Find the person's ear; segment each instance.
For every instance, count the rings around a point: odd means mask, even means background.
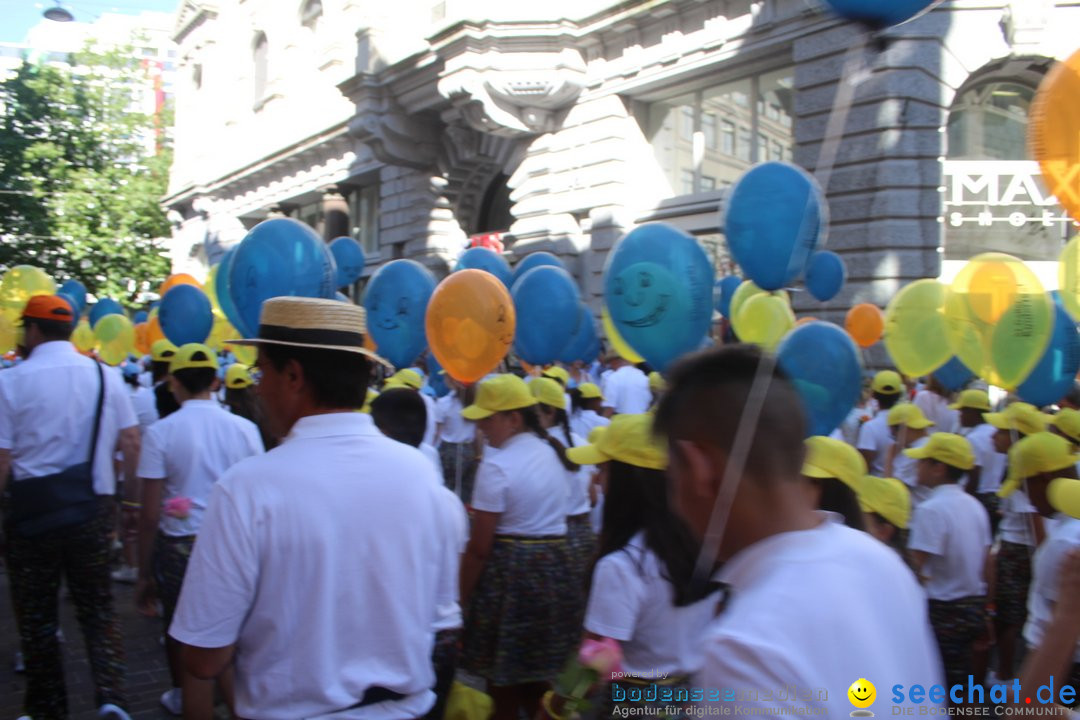
[[[718,466],[710,452],[692,440],[676,440],[671,443],[671,457],[670,461],[672,469],[686,489],[689,496],[696,498],[713,498],[716,491],[715,479],[723,474],[723,462]]]
[[[290,358],[285,364],[281,373],[286,388],[294,392],[299,393],[305,385],[306,380],[303,368],[299,361],[294,358]]]

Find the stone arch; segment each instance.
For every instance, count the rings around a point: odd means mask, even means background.
[[[446,127],[442,155],[439,161],[440,169],[446,180],[444,195],[462,229],[468,234],[475,232],[485,208],[485,200],[492,185],[500,176],[509,177],[520,162],[523,155],[521,141],[478,131],[453,124]]]

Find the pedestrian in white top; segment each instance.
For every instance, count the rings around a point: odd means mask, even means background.
[[[984,416],[991,408],[988,394],[981,389],[962,390],[954,404],[950,407],[958,411],[960,428],[957,432],[968,439],[975,456],[975,466],[969,471],[966,487],[986,508],[991,524],[991,531],[995,534],[1000,517],[998,511],[999,499],[996,493],[1002,483],[1005,466],[1005,455],[996,450],[994,439],[997,429],[985,421]]]
[[[945,665],[946,687],[965,682],[972,672],[975,641],[988,632],[988,617],[986,609],[987,573],[991,540],[989,523],[982,506],[957,483],[974,466],[974,454],[968,441],[960,435],[936,432],[923,447],[904,450],[905,455],[918,460],[918,482],[932,490],[926,500],[915,509],[911,524],[908,544],[912,565],[926,589],[931,620]]]
[[[802,473],[805,426],[802,402],[794,387],[756,347],[731,346],[695,355],[670,371],[668,391],[657,412],[657,427],[667,437],[676,508],[699,541],[705,539],[714,511],[725,514],[726,522],[707,535],[720,541],[715,558],[708,543],[696,581],[718,580],[728,585],[729,601],[704,634],[704,661],[694,687],[744,689],[732,700],[707,693],[703,703],[716,702],[714,710],[766,715],[835,715],[835,696],[860,678],[886,678],[906,691],[896,709],[917,707],[905,693],[914,683],[927,687],[941,681],[940,663],[926,615],[925,597],[912,574],[895,552],[865,533],[848,528],[816,509]],[[751,431],[745,463],[734,472],[730,466],[739,431]],[[803,691],[792,697],[760,691],[793,686]],[[731,505],[715,508],[729,497]],[[759,408],[755,423],[750,412]]]
[[[139,365],[129,362],[122,366],[123,379],[127,383],[133,408],[138,419],[141,434],[145,434],[147,429],[159,419],[153,392],[150,388],[143,386],[139,380]]]
[[[864,515],[858,501],[858,493],[866,473],[866,464],[860,453],[842,441],[822,436],[812,436],[805,441],[806,457],[801,472],[810,485],[814,508],[841,516],[845,525],[857,530],[865,530]]]
[[[582,437],[588,437],[589,433],[596,427],[602,427],[610,424],[610,419],[601,414],[604,399],[600,389],[597,385],[590,383],[584,383],[570,391],[571,403],[570,427],[572,432]]]
[[[326,300],[284,296],[263,302],[258,338],[242,343],[258,345],[259,392],[275,435],[285,438],[276,449],[237,463],[216,483],[188,569],[170,634],[185,645],[185,670],[199,678],[212,679],[234,664],[236,679],[236,714],[241,717],[290,720],[328,716],[365,720],[420,717],[433,706],[435,677],[430,663],[434,636],[432,626],[440,604],[453,602],[453,583],[447,572],[444,505],[431,463],[416,450],[381,435],[368,415],[354,411],[364,404],[372,354],[364,348],[365,315],[362,307]]]
[[[405,387],[418,393],[425,405],[428,417],[425,427],[424,443],[433,447],[437,441],[437,417],[434,399],[422,393],[423,378],[417,370],[409,368],[401,370],[395,373],[386,380],[383,386],[383,390],[398,387]]]
[[[871,385],[872,397],[879,409],[873,418],[864,423],[859,430],[856,447],[863,455],[872,476],[885,476],[885,464],[889,449],[895,441],[888,428],[887,417],[888,411],[902,400],[905,387],[899,374],[891,369],[876,373]]]
[[[475,422],[489,445],[477,474],[473,503],[474,515],[471,536],[462,562],[461,597],[466,612],[461,667],[484,678],[495,703],[495,720],[515,720],[523,709],[527,717],[535,716],[548,683],[554,680],[579,638],[583,588],[575,588],[566,569],[571,563],[566,536],[566,471],[572,468],[562,445],[547,435],[535,411],[536,401],[523,380],[513,375],[499,375],[480,382],[474,403],[463,410],[463,416]]]
[[[652,403],[652,393],[649,387],[649,380],[645,373],[617,354],[612,354],[607,361],[612,371],[605,378],[602,387],[602,404],[608,415],[615,414],[638,414],[646,412]]]
[[[32,297],[21,314],[28,359],[0,374],[0,494],[10,492],[9,510],[5,520],[7,564],[27,675],[23,709],[27,717],[67,717],[67,705],[63,671],[57,638],[59,585],[64,576],[86,644],[100,718],[126,718],[124,646],[110,588],[111,535],[115,528],[115,493],[114,456],[118,449],[122,457],[125,500],[132,504],[139,496],[134,472],[140,446],[137,419],[121,378],[78,353],[69,341],[74,320],[69,304],[57,296]]]
[[[917,461],[903,453],[904,449],[921,447],[926,444],[930,432],[934,431],[934,423],[924,416],[919,407],[912,403],[900,403],[892,408],[886,415],[890,433],[896,442],[888,449],[883,476],[899,479],[908,486],[913,507],[916,507],[929,496],[930,489],[918,483]]]
[[[465,504],[470,504],[477,468],[479,463],[475,424],[462,416],[461,411],[472,402],[475,391],[446,376],[446,382],[451,391],[436,402],[438,448],[444,480],[458,495]]]
[[[929,429],[929,433],[940,432],[958,433],[959,426],[959,411],[950,404],[950,394],[936,377],[931,375],[928,379],[926,388],[918,391],[912,401],[933,424]]]
[[[144,438],[138,471],[143,487],[142,506],[139,521],[139,558],[135,600],[138,610],[149,617],[156,617],[159,602],[166,633],[172,620],[189,559],[215,482],[236,462],[264,451],[258,430],[252,422],[231,414],[212,399],[218,367],[216,354],[205,345],[192,343],[179,348],[170,363],[169,384],[181,408],[153,426]],[[194,715],[213,713],[213,685],[184,675],[179,643],[167,635],[165,646],[173,687],[161,696],[161,705],[174,714],[181,714],[186,707]]]

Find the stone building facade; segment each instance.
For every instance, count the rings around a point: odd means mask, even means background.
[[[294,0],[184,0],[175,29],[181,64],[177,91],[176,162],[166,203],[175,213],[177,235],[189,241],[185,262],[204,265],[264,217],[280,212],[309,222],[329,238],[350,233],[366,246],[369,273],[386,260],[407,256],[445,274],[472,235],[501,231],[511,259],[539,249],[564,257],[589,299],[598,302],[605,254],[626,231],[643,222],[661,219],[697,235],[715,259],[720,275],[731,271],[720,221],[728,188],[754,162],[777,159],[796,162],[826,181],[832,221],[826,246],[846,258],[850,280],[841,295],[824,305],[796,292],[795,309],[834,321],[855,302],[886,303],[903,283],[916,278],[948,276],[963,259],[986,249],[1007,250],[1037,264],[1053,259],[1074,228],[1040,184],[1037,168],[1025,159],[1024,134],[1031,95],[1051,63],[1076,51],[1080,4],[1069,0],[946,0],[910,23],[873,35],[827,14],[816,0],[551,0],[543,4],[473,0]],[[838,105],[845,123],[828,127]]]

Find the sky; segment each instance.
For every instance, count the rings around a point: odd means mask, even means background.
[[[174,12],[183,0],[63,0],[61,4],[74,15],[75,20],[82,22],[92,22],[103,13],[111,12],[134,15],[147,10],[169,12]],[[56,4],[55,0],[0,0],[0,42],[23,42],[28,30],[42,20],[43,10]]]

